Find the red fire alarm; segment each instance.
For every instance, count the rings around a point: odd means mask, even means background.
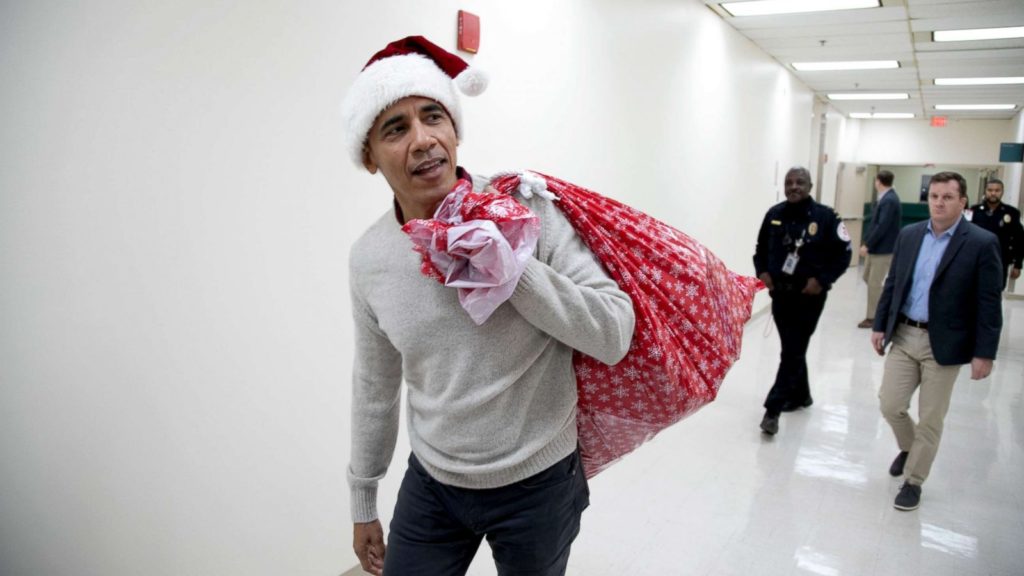
[[[930,120],[930,125],[933,127],[945,127],[947,124],[947,116],[932,116]]]
[[[457,45],[458,49],[472,53],[477,53],[479,48],[480,32],[480,21],[477,15],[459,9],[458,14],[458,36]]]

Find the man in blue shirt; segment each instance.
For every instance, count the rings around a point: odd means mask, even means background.
[[[983,379],[991,373],[1002,325],[999,244],[995,235],[969,223],[962,217],[967,201],[966,181],[956,172],[942,172],[933,176],[928,189],[929,220],[904,227],[897,238],[892,263],[875,315],[871,343],[877,354],[885,355],[885,346],[891,343],[879,393],[881,412],[893,429],[900,451],[890,467],[890,475],[905,479],[893,505],[900,510],[914,510],[919,506],[921,491],[937,452],[952,392],[961,365],[971,363],[971,379]],[[913,393],[920,391],[918,423],[908,413]]]

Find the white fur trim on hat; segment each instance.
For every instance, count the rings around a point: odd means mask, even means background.
[[[401,99],[411,96],[425,97],[436,101],[445,107],[453,122],[457,135],[461,137],[462,118],[458,97],[451,77],[444,73],[431,59],[421,55],[412,53],[382,59],[365,68],[356,79],[341,105],[344,146],[352,161],[359,167],[363,167],[363,150],[367,135],[380,113]]]

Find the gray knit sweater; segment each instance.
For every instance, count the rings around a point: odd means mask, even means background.
[[[482,325],[477,327],[458,303],[457,291],[420,274],[420,258],[390,209],[351,247],[350,280],[356,347],[353,373],[352,446],[348,475],[353,523],[377,519],[376,490],[392,459],[398,430],[401,381],[407,385],[407,423],[412,451],[434,479],[449,485],[478,490],[511,484],[544,470],[572,452],[577,445],[575,376],[571,364],[573,348],[612,365],[620,360],[629,349],[635,321],[631,300],[611,280],[556,206],[546,199],[520,200],[538,215],[543,225],[537,249],[511,297]],[[484,182],[476,181],[478,191]]]

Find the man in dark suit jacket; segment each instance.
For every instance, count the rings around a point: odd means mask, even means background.
[[[859,254],[865,258],[863,277],[868,287],[866,318],[857,325],[861,328],[872,328],[875,311],[890,267],[897,236],[901,227],[902,213],[900,200],[892,185],[894,181],[894,174],[887,170],[880,170],[877,175],[874,184],[878,197],[872,210],[870,227],[864,237],[864,242]]]
[[[969,224],[962,216],[967,200],[966,181],[955,172],[940,172],[932,177],[929,187],[929,220],[904,227],[897,238],[892,266],[876,311],[871,341],[875,351],[884,356],[886,344],[891,344],[879,393],[882,413],[894,431],[900,452],[890,467],[890,475],[906,478],[893,504],[899,510],[914,510],[919,504],[922,487],[936,455],[955,380],[961,365],[970,363],[972,380],[989,376],[998,345],[1002,325],[999,244],[994,234]],[[911,397],[920,389],[918,424],[908,414]]]

